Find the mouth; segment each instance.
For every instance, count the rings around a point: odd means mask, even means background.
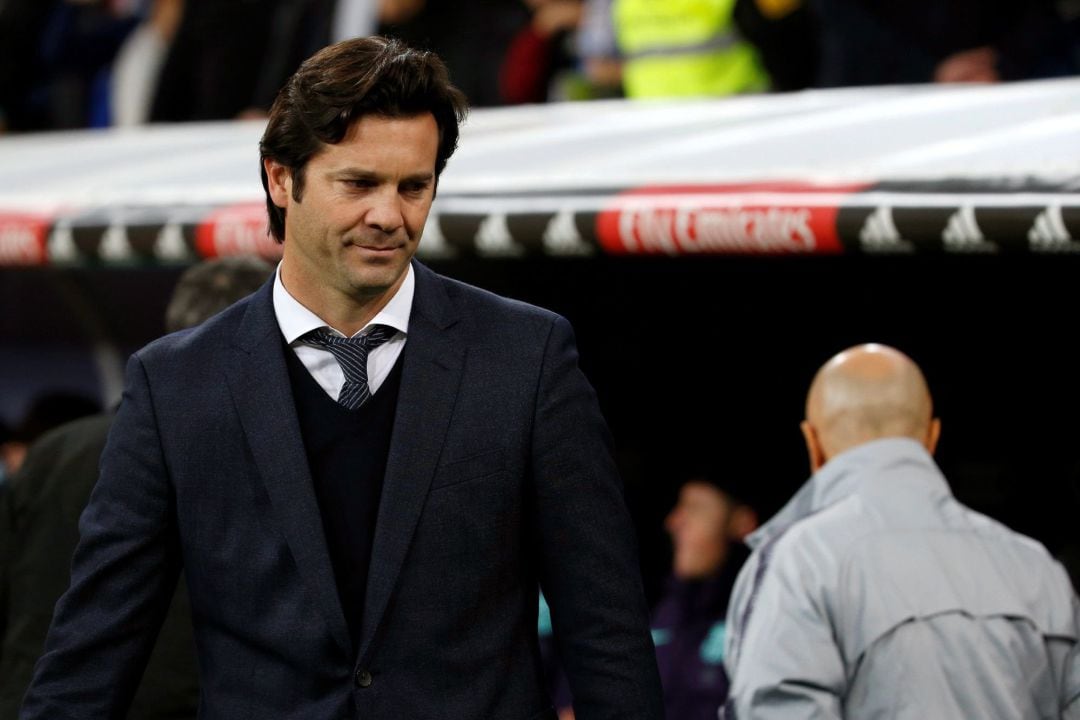
[[[405,245],[398,243],[358,242],[354,241],[348,244],[366,252],[380,254],[389,254],[398,251]]]

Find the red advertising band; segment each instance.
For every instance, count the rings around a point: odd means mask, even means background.
[[[820,185],[790,182],[661,186],[605,190],[440,196],[431,213],[420,248],[420,257],[468,256],[525,258],[530,256],[649,255],[690,256],[706,254],[756,255],[894,253],[1068,253],[1080,251],[1080,191],[1072,184],[937,181],[931,182]],[[0,212],[0,265],[114,266],[186,264],[203,257],[244,254],[280,257],[281,247],[267,234],[265,208],[261,201],[217,206],[154,206]]]

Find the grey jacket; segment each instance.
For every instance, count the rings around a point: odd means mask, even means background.
[[[1080,608],[1064,570],[1037,542],[959,504],[927,451],[915,441],[897,438],[871,442],[837,456],[812,477],[775,517],[747,539],[754,551],[738,577],[729,608],[726,662],[732,685],[731,696],[720,717],[747,719],[787,718],[1006,719],[1080,718]]]

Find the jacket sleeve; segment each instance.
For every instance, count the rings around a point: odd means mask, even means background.
[[[56,606],[43,657],[39,660],[20,715],[21,720],[81,718],[124,718],[172,597],[180,569],[180,557],[175,529],[173,498],[167,477],[147,374],[137,354],[128,363],[124,396],[101,460],[101,474],[79,523],[80,539],[73,558],[71,584]]]
[[[825,585],[816,575],[809,558],[801,558],[792,543],[778,542],[756,553],[740,574],[729,615],[729,631],[732,635],[727,658],[731,687],[729,699],[721,716],[726,720],[758,720],[839,719],[843,717],[841,701],[845,686],[844,662],[835,643],[828,602],[822,589]]]
[[[542,589],[551,609],[555,641],[567,675],[577,720],[655,720],[663,717],[662,696],[638,562],[635,533],[624,498],[622,485],[613,457],[610,436],[592,388],[578,366],[578,356],[570,324],[560,316],[551,327],[538,386],[532,440],[532,466],[536,552]]]
[[[1062,716],[1065,720],[1080,720],[1080,643],[1073,642],[1066,654],[1062,674],[1061,694]],[[1074,594],[1071,599],[1072,603],[1074,630],[1080,632],[1080,601]]]

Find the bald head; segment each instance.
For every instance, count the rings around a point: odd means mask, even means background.
[[[872,440],[889,437],[909,437],[925,444],[932,453],[937,434],[937,424],[932,415],[932,402],[926,381],[918,366],[906,355],[888,346],[867,344],[845,350],[828,361],[815,376],[807,399],[805,431],[809,444],[812,434],[819,446],[820,460],[819,465],[843,451]]]

